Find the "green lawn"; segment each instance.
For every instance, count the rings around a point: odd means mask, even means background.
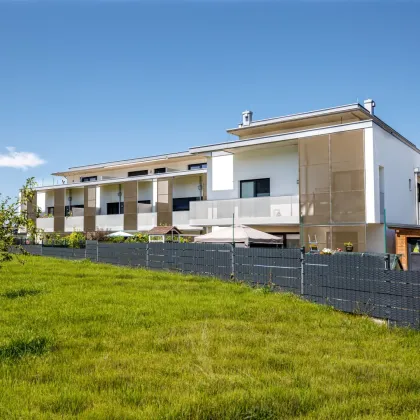
[[[212,419],[357,418],[420,419],[420,332],[400,329],[389,330],[367,319],[338,313],[329,308],[304,302],[297,297],[204,278],[121,268],[84,262],[70,262],[38,257],[27,257],[24,266],[16,261],[4,264],[0,271],[0,419],[24,418],[155,419],[163,418]]]

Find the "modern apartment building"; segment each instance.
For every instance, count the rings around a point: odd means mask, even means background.
[[[174,225],[185,232],[198,233],[234,223],[245,224],[267,232],[283,235],[286,246],[317,242],[319,247],[342,248],[345,242],[353,242],[355,251],[382,251],[386,248],[406,254],[412,238],[420,237],[418,175],[420,168],[420,150],[374,114],[375,102],[367,99],[363,105],[354,104],[281,117],[254,121],[252,111],[242,113],[242,121],[237,127],[227,130],[233,137],[233,141],[189,148],[186,152],[78,167],[53,174],[66,178],[66,184],[38,188],[36,205],[41,208],[42,216],[36,224],[46,232],[59,232],[107,230],[146,231],[157,225]]]

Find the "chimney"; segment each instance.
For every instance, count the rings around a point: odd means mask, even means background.
[[[366,99],[368,100],[364,100],[364,108],[368,110],[370,114],[374,115],[375,102],[371,99]]]
[[[247,110],[242,113],[242,126],[247,126],[251,125],[252,121],[252,118],[253,112]]]

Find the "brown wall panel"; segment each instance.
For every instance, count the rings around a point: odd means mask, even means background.
[[[54,190],[54,232],[64,232],[65,226],[65,202],[66,188],[62,188]]]
[[[96,229],[96,186],[85,186],[84,189],[84,228],[85,232],[94,232]]]
[[[166,225],[170,226],[173,222],[172,213],[172,197],[173,183],[172,179],[164,179],[158,180],[157,189],[158,196],[157,197],[157,223],[160,227],[160,225]]]
[[[123,184],[124,192],[124,230],[137,230],[137,202],[138,190],[137,181],[131,181]]]

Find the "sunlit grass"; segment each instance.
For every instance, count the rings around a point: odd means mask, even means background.
[[[338,313],[329,308],[301,301],[298,297],[253,289],[246,286],[197,277],[35,257],[26,257],[25,265],[15,262],[5,263],[0,271],[0,418],[46,418],[140,419],[173,418],[201,419],[366,418],[420,418],[420,332],[400,329],[390,330],[365,318]]]

